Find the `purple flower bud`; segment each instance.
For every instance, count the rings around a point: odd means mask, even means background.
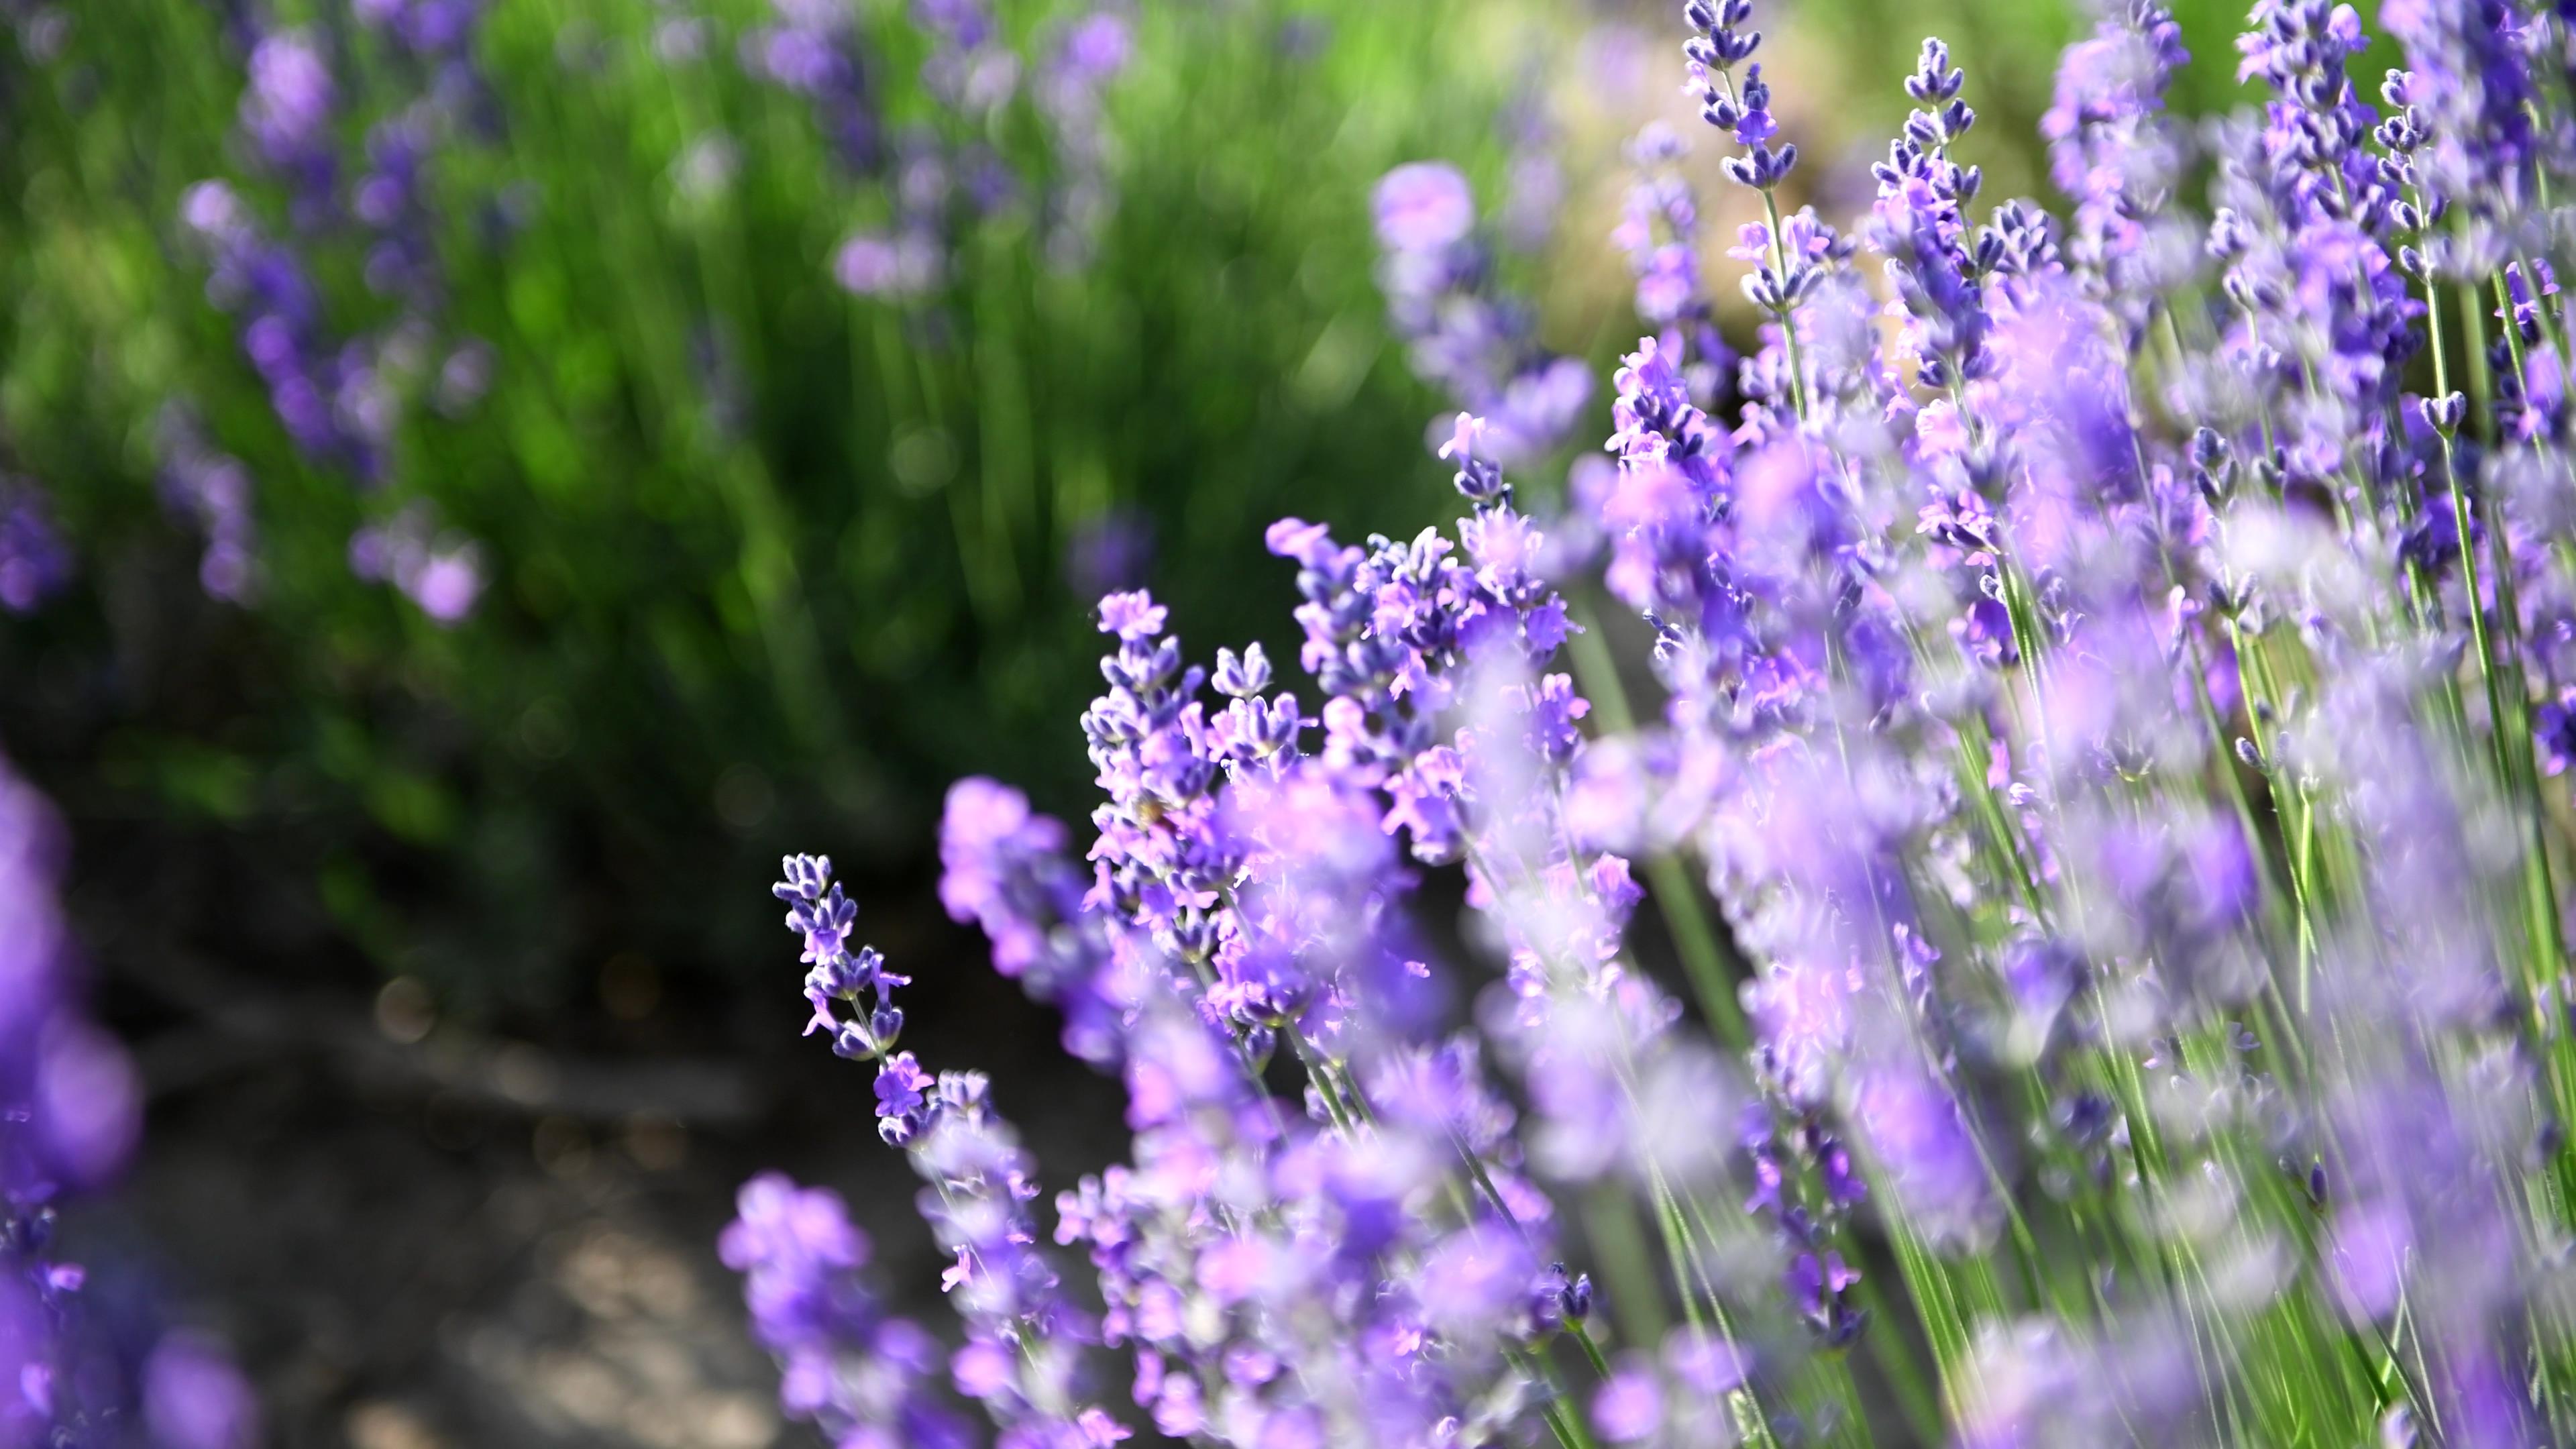
[[[878,1100],[877,1115],[884,1119],[907,1118],[918,1114],[925,1103],[924,1090],[932,1085],[932,1078],[921,1069],[912,1052],[899,1052],[886,1059],[878,1071],[874,1088]]]

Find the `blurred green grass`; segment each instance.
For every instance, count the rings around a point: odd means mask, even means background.
[[[1396,161],[1441,153],[1493,174],[1509,18],[1455,4],[1143,6],[1132,67],[1108,92],[1116,207],[1087,270],[1048,266],[1023,215],[973,229],[937,318],[842,294],[830,280],[832,248],[886,201],[840,176],[801,99],[746,75],[733,38],[768,16],[756,2],[703,7],[716,37],[692,64],[657,57],[655,4],[501,0],[487,10],[478,53],[500,132],[441,149],[434,176],[450,336],[486,339],[496,358],[491,394],[461,418],[407,406],[380,496],[295,455],[179,227],[178,197],[196,179],[232,176],[274,217],[283,209],[233,136],[244,61],[215,8],[192,0],[136,0],[76,12],[63,55],[8,54],[1,182],[16,243],[0,252],[0,436],[16,469],[46,481],[82,557],[82,586],[9,637],[11,741],[48,761],[76,816],[171,817],[248,847],[301,853],[341,929],[393,968],[541,1002],[563,972],[544,958],[600,945],[573,903],[587,892],[683,918],[704,903],[654,884],[819,839],[892,861],[917,854],[950,774],[1004,769],[1071,806],[1086,772],[1074,716],[1095,685],[1096,638],[1062,561],[1084,527],[1132,513],[1156,539],[1149,578],[1207,643],[1278,627],[1289,576],[1258,554],[1261,526],[1291,510],[1396,530],[1432,516],[1442,485],[1419,446],[1429,407],[1380,329],[1366,189]],[[155,419],[181,397],[257,479],[265,588],[247,613],[193,596],[193,541],[155,500]],[[350,529],[417,499],[482,544],[493,583],[472,620],[444,630],[342,562]],[[387,105],[389,57],[337,2],[286,8],[345,62],[344,154]],[[923,46],[894,5],[861,6],[890,115],[930,113],[914,75]],[[358,282],[357,245],[314,247],[334,329],[349,334],[390,315]],[[728,187],[696,197],[675,178],[712,141],[741,158]],[[1016,115],[985,139],[1034,172],[1050,164]],[[1005,5],[1004,25],[1023,37],[1071,6]],[[692,936],[690,920],[642,919],[608,932]],[[499,198],[524,218],[506,237],[488,223]]]
[[[1156,539],[1149,579],[1198,651],[1255,636],[1284,647],[1290,576],[1258,548],[1262,526],[1285,512],[1331,519],[1344,534],[1412,531],[1449,510],[1422,433],[1439,402],[1409,377],[1381,322],[1367,191],[1389,165],[1435,155],[1460,163],[1492,207],[1511,161],[1498,118],[1535,85],[1557,117],[1570,200],[1544,268],[1550,344],[1606,361],[1634,336],[1604,237],[1615,217],[1620,138],[1679,85],[1672,5],[1256,0],[1138,6],[1132,67],[1107,92],[1116,206],[1087,269],[1051,268],[1024,216],[974,228],[938,320],[841,293],[830,280],[832,248],[887,203],[839,174],[801,99],[746,75],[733,39],[769,13],[757,0],[696,5],[716,37],[694,63],[657,56],[648,0],[491,0],[477,49],[499,130],[440,150],[434,172],[448,332],[492,345],[494,387],[463,416],[407,406],[381,495],[303,461],[288,443],[176,217],[189,183],[226,175],[278,214],[234,132],[244,59],[203,0],[121,0],[76,9],[60,56],[0,41],[0,462],[45,481],[82,558],[79,588],[0,638],[0,733],[84,823],[264,858],[282,889],[309,893],[336,939],[470,1001],[543,1006],[619,948],[705,959],[759,901],[739,886],[760,855],[821,844],[898,871],[924,851],[939,790],[960,771],[1006,772],[1059,811],[1082,809],[1086,771],[1074,716],[1096,685],[1097,638],[1063,561],[1084,529],[1132,513]],[[1883,148],[1920,35],[1938,31],[1970,68],[1991,197],[2048,193],[2034,131],[2075,16],[2056,0],[1813,0],[1779,19],[1784,117],[1819,161]],[[256,478],[266,587],[247,611],[196,594],[193,539],[156,500],[157,419],[182,398]],[[481,542],[493,583],[475,617],[450,631],[345,566],[349,531],[417,499]],[[276,16],[313,27],[347,63],[346,151],[392,101],[392,61],[339,0],[304,0]],[[893,0],[857,0],[890,115],[932,115],[915,75],[923,47]],[[391,315],[360,283],[357,246],[317,247],[335,328],[355,332]],[[1633,32],[1638,94],[1567,61],[1598,50],[1605,24]],[[2238,15],[2198,0],[2181,9],[2195,53],[2224,53]],[[983,137],[1032,173],[1051,165],[1020,114]],[[717,142],[740,159],[712,193],[680,179]],[[1074,6],[1004,4],[1005,28],[1025,38]],[[2230,104],[2199,67],[2185,108]]]

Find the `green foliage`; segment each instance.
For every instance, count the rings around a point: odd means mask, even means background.
[[[177,219],[180,195],[199,178],[231,177],[276,231],[286,209],[234,129],[245,60],[216,7],[191,0],[80,8],[60,57],[2,52],[0,191],[12,209],[0,255],[0,456],[48,486],[81,557],[81,586],[12,634],[10,734],[80,798],[214,822],[247,844],[291,835],[354,938],[461,984],[496,975],[543,998],[551,970],[514,947],[507,972],[479,962],[495,940],[582,941],[617,928],[565,920],[573,879],[603,876],[668,931],[698,906],[649,883],[775,849],[798,822],[831,816],[834,836],[915,851],[944,781],[967,768],[1004,769],[1061,799],[1088,773],[1071,720],[1093,689],[1097,638],[1062,563],[1078,530],[1123,509],[1151,520],[1151,584],[1212,632],[1275,622],[1289,576],[1258,550],[1268,520],[1301,511],[1360,529],[1416,527],[1443,491],[1419,441],[1433,407],[1383,335],[1367,188],[1392,163],[1436,153],[1496,175],[1502,64],[1455,41],[1457,4],[1140,6],[1133,65],[1108,91],[1115,210],[1087,268],[1051,265],[1025,212],[1005,212],[967,233],[947,293],[910,309],[848,296],[831,281],[833,248],[888,209],[883,188],[840,171],[801,98],[746,75],[734,37],[768,17],[752,0],[711,5],[712,39],[692,63],[658,57],[647,0],[494,0],[477,53],[498,127],[441,147],[432,174],[447,302],[376,493],[296,456]],[[184,399],[256,479],[264,587],[247,612],[195,596],[192,534],[155,499],[158,417]],[[350,531],[419,500],[480,545],[492,584],[472,619],[446,630],[344,562]],[[402,93],[396,57],[337,0],[312,0],[280,17],[312,28],[343,72],[343,157]],[[924,46],[897,4],[853,4],[882,59],[876,79],[891,117],[953,127],[914,80]],[[325,236],[308,248],[341,336],[384,325],[394,311],[360,281],[363,238]],[[459,415],[431,405],[438,350],[470,336],[494,349],[491,392]],[[1052,164],[1024,104],[984,138],[1033,175]],[[1025,41],[1073,7],[1015,4],[1003,23]],[[684,181],[719,145],[739,159],[727,185]],[[447,919],[475,921],[476,940],[437,944]],[[737,838],[707,846],[711,814]]]
[[[971,229],[942,296],[908,308],[849,296],[831,280],[839,240],[887,218],[886,188],[842,169],[802,99],[745,72],[735,41],[771,16],[763,0],[710,0],[698,59],[656,51],[656,0],[491,0],[476,55],[495,125],[440,147],[431,172],[446,304],[403,393],[384,489],[371,492],[296,455],[177,215],[190,183],[230,177],[277,230],[286,208],[236,127],[246,59],[221,7],[188,0],[79,7],[59,56],[0,46],[0,464],[42,480],[81,556],[79,587],[0,639],[5,739],[85,811],[189,821],[283,857],[350,939],[387,964],[543,1001],[573,955],[730,927],[670,880],[740,871],[820,825],[896,868],[919,850],[939,789],[965,770],[1007,772],[1057,809],[1079,808],[1086,769],[1072,720],[1093,688],[1097,637],[1064,565],[1074,539],[1106,518],[1143,517],[1156,540],[1148,582],[1192,624],[1197,648],[1274,632],[1289,579],[1258,541],[1280,514],[1328,517],[1345,533],[1410,531],[1446,505],[1420,438],[1437,406],[1384,333],[1367,190],[1394,163],[1436,155],[1461,164],[1493,205],[1507,173],[1497,118],[1543,56],[1612,12],[1580,5],[1262,0],[1136,7],[1135,61],[1107,92],[1113,212],[1087,266],[1053,265],[1025,207]],[[2034,129],[2076,14],[2058,1],[1817,0],[1781,17],[1819,156],[1877,143],[1896,123],[1917,36],[1937,31],[1970,57],[1990,196],[2047,192]],[[1557,93],[1572,186],[1554,275],[1599,279],[1546,300],[1554,338],[1606,362],[1630,326],[1602,240],[1615,205],[1616,141],[1645,99]],[[183,400],[255,477],[264,584],[248,610],[202,599],[191,576],[198,539],[156,499],[163,409]],[[480,545],[491,585],[473,618],[448,630],[346,566],[350,531],[418,502]],[[341,76],[343,162],[419,82],[341,0],[274,6],[322,38]],[[889,121],[959,128],[916,80],[925,47],[899,0],[849,0],[880,60],[874,78]],[[363,238],[340,234],[307,248],[342,336],[384,327],[396,311],[362,282]],[[493,387],[461,413],[433,406],[438,355],[466,337],[493,348]],[[1057,164],[1025,103],[980,137],[1033,178]],[[2178,7],[2195,53],[2226,55],[2236,9],[2203,0]],[[1024,0],[999,7],[1025,51],[1078,7]],[[2205,111],[2235,100],[2224,65],[2199,65],[2178,105]],[[1676,65],[1661,3],[1634,15],[1653,77]]]

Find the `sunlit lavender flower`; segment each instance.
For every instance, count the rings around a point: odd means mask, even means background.
[[[2498,3],[2466,3],[2462,0],[2393,0],[2381,8],[2381,21],[2404,49],[2411,102],[2424,108],[2430,141],[2423,169],[2426,193],[2440,201],[2457,202],[2490,218],[2509,219],[2535,200],[2533,166],[2543,141],[2532,115],[2537,83],[2526,42],[2524,6]]]
[[[2160,236],[2184,156],[2176,125],[2165,117],[2165,96],[2173,77],[2190,60],[2172,15],[2151,0],[2121,0],[2102,6],[2091,38],[2068,47],[2060,62],[2052,106],[2041,121],[2055,184],[2076,201],[2069,252],[2077,265],[2101,277],[2105,286],[2129,308],[2151,304],[2164,277],[2157,270],[2172,242]]]

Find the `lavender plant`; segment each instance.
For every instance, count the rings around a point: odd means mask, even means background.
[[[1012,1444],[1101,1444],[1123,1435],[1099,1386],[1127,1379],[1139,1427],[1218,1444],[2524,1444],[2576,1442],[2568,900],[2576,720],[2576,480],[2557,269],[2576,230],[2551,198],[2576,162],[2576,40],[2558,11],[2507,0],[2391,0],[2380,18],[2405,62],[2373,89],[2349,72],[2369,37],[2350,5],[2258,0],[2239,50],[2263,107],[2194,132],[2162,112],[2183,47],[2152,0],[2116,0],[2067,56],[2045,129],[2071,221],[2030,200],[1983,205],[1967,73],[1927,39],[1866,215],[1844,230],[1793,201],[1800,156],[1775,121],[1752,0],[1687,0],[1683,76],[1750,214],[1731,256],[1759,343],[1739,360],[1719,338],[1677,137],[1651,132],[1620,233],[1648,334],[1616,373],[1609,466],[1578,469],[1562,514],[1524,511],[1505,472],[1545,456],[1511,312],[1482,290],[1471,193],[1454,170],[1409,166],[1378,191],[1390,300],[1424,374],[1470,405],[1439,447],[1469,508],[1454,532],[1350,545],[1290,518],[1267,541],[1296,571],[1303,699],[1255,647],[1194,666],[1148,596],[1103,599],[1106,690],[1082,721],[1103,797],[1084,871],[1064,830],[991,781],[958,786],[942,834],[950,910],[985,927],[999,967],[1066,1011],[1068,1046],[1126,1083],[1133,1159],[1058,1196],[1054,1236],[1097,1270],[1097,1315],[1037,1242],[1040,1189],[979,1075],[934,1074],[897,1047],[902,979],[850,938],[856,909],[802,856],[777,888],[804,943],[815,1029],[876,1070],[881,1135],[915,1160],[967,1329],[951,1373]],[[1415,925],[1430,872],[1464,874],[1472,963],[1443,960]],[[1651,642],[1628,669],[1571,607],[1598,583]],[[1684,968],[1685,1002],[1649,966],[1642,877]]]
[[[226,179],[199,181],[181,200],[182,224],[209,263],[208,296],[239,321],[241,350],[259,374],[277,422],[305,462],[371,493],[387,488],[402,415],[424,400],[451,411],[472,404],[488,383],[488,348],[447,319],[429,169],[434,152],[490,131],[497,122],[474,60],[480,0],[354,0],[348,11],[388,83],[352,160],[342,137],[350,98],[336,72],[357,61],[344,35],[274,23],[260,6],[241,7],[232,16],[247,75],[237,125],[251,167],[286,193],[286,226],[267,225],[251,198]],[[247,474],[212,447],[182,404],[178,426],[165,426],[164,492],[174,510],[208,537],[202,580],[213,597],[245,603],[257,562]],[[462,538],[400,550],[386,540],[427,531],[428,502],[414,497],[393,521],[362,525],[350,538],[350,564],[359,577],[391,583],[435,622],[450,626],[470,613],[483,585],[478,549]],[[321,279],[340,253],[353,251],[379,317],[352,328]]]

